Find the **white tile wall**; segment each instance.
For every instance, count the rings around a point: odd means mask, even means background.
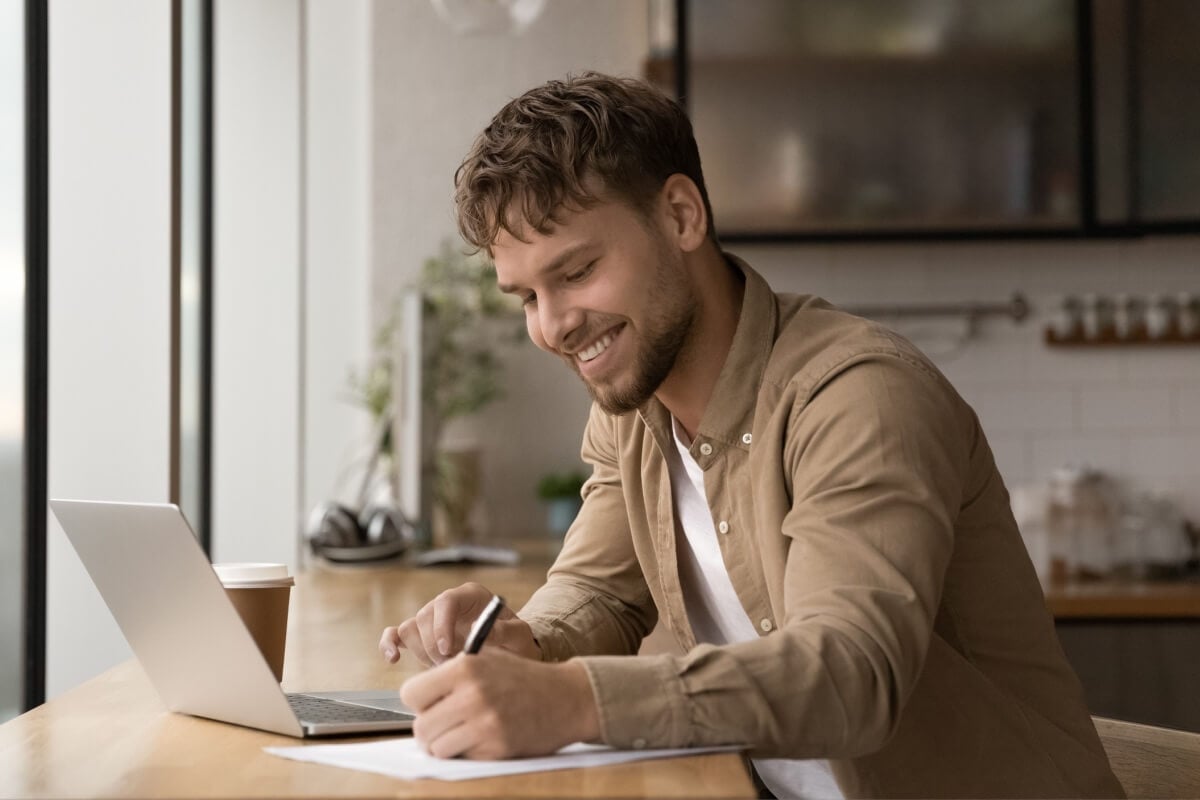
[[[1200,466],[1200,433],[1173,433],[1131,438],[1129,442],[1127,465],[1130,470],[1138,474],[1152,477],[1156,480],[1171,480],[1194,475]]]
[[[1056,469],[1068,463],[1085,464],[1097,469],[1118,473],[1125,472],[1125,443],[1120,432],[1095,432],[1088,434],[1029,436],[1030,460],[1030,470],[1022,482],[1044,479]],[[1011,483],[1017,477],[1017,473],[1006,473],[1003,465],[998,463],[1002,472]]]
[[[1019,475],[1029,474],[1030,468],[1031,449],[1028,445],[1028,435],[1021,433],[994,433],[989,436],[989,443],[992,449],[995,462],[1002,475]]]
[[[1173,414],[1172,421],[1175,428],[1182,431],[1193,431],[1200,430],[1200,386],[1177,387],[1173,394]]]
[[[1086,386],[1078,388],[1079,400],[1079,427],[1083,430],[1102,432],[1117,430],[1154,432],[1168,430],[1172,427],[1171,411],[1172,389],[1165,385],[1138,387]]]
[[[1024,387],[1014,386],[987,391],[979,395],[974,406],[987,431],[1006,432],[1042,433],[1069,432],[1074,428],[1075,414],[1074,391],[1068,388],[1041,388],[1036,386]]]

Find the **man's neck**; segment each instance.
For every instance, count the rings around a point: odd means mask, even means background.
[[[695,437],[731,347],[740,314],[745,282],[740,272],[728,263],[715,245],[707,245],[688,258],[688,268],[692,270],[697,301],[696,313],[691,334],[672,371],[656,392],[656,396],[676,419],[690,438]]]

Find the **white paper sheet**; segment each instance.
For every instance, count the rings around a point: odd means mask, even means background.
[[[362,743],[263,748],[268,753],[290,759],[377,773],[401,779],[431,778],[449,781],[457,781],[525,773],[624,763],[642,760],[738,750],[737,746],[682,749],[615,750],[607,747],[580,743],[568,746],[552,756],[498,761],[477,761],[461,759],[441,759],[426,753],[412,737]]]

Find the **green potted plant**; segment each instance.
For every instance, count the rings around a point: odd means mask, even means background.
[[[422,385],[426,433],[436,452],[433,463],[426,466],[424,482],[432,488],[432,503],[442,523],[456,529],[440,538],[470,539],[469,516],[478,494],[478,447],[447,452],[442,446],[442,433],[449,421],[474,415],[501,396],[499,352],[504,346],[522,341],[526,337],[514,300],[497,290],[494,270],[483,256],[466,254],[449,240],[443,242],[437,254],[427,259],[413,288],[421,292],[422,314]],[[376,456],[384,461],[395,493],[390,420],[397,354],[396,337],[402,323],[401,305],[398,300],[374,336],[372,363],[363,373],[351,369],[349,383],[354,401],[370,411],[380,431]],[[433,519],[421,520],[423,544],[431,543]]]
[[[586,478],[582,471],[576,469],[563,472],[549,473],[540,479],[537,486],[537,494],[546,506],[547,516],[547,528],[552,535],[564,536],[580,510],[582,502],[581,491]]]

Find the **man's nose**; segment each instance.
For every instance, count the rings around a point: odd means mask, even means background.
[[[539,324],[542,336],[548,347],[555,350],[561,351],[567,343],[574,345],[572,334],[583,324],[584,314],[571,304],[549,300],[539,301],[538,312]]]

